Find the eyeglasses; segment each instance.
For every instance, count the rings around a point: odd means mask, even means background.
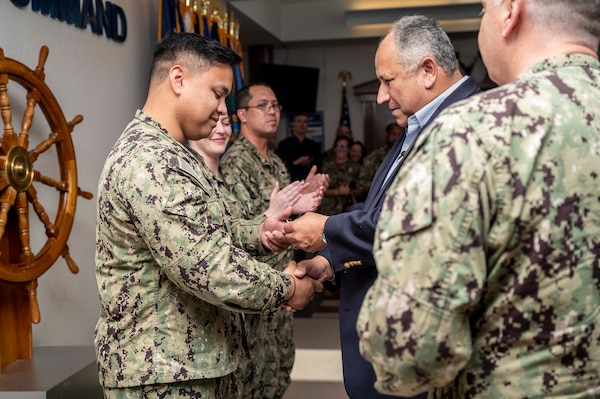
[[[341,149],[346,149],[349,147],[346,145],[336,145],[336,148]]]
[[[264,112],[269,112],[267,111],[273,110],[276,112],[281,112],[283,107],[279,104],[272,104],[264,103],[254,106],[250,106],[242,107],[242,109],[245,109],[256,108]]]

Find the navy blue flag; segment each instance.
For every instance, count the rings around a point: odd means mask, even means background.
[[[176,8],[178,8],[173,0],[161,0],[159,11],[159,39],[165,37],[167,33],[177,31],[177,18],[177,13]]]
[[[340,120],[339,125],[344,125],[349,127],[350,128],[351,126],[349,110],[346,94],[346,89],[345,85],[343,85],[342,90],[342,102],[341,107]]]

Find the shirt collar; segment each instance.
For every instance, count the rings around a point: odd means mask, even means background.
[[[468,79],[468,76],[463,76],[460,80],[448,88],[444,92],[408,118],[408,125],[406,134],[407,138],[412,137],[420,132],[425,125],[429,122],[429,120],[445,99],[457,89],[462,83]]]

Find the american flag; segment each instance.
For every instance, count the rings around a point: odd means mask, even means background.
[[[349,110],[348,103],[346,95],[346,89],[345,85],[343,85],[342,92],[342,102],[341,107],[340,120],[339,125],[344,125],[349,127],[350,129],[351,125]]]

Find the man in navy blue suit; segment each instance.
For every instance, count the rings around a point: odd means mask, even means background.
[[[345,388],[351,399],[391,398],[377,392],[374,387],[376,376],[371,364],[361,357],[356,326],[357,318],[365,293],[377,277],[377,270],[372,253],[375,229],[385,195],[388,188],[416,137],[443,109],[455,102],[466,98],[480,91],[473,79],[461,74],[454,49],[447,35],[436,21],[424,16],[414,15],[403,17],[396,22],[380,43],[375,58],[375,70],[380,83],[377,99],[378,104],[387,103],[392,115],[398,124],[406,128],[406,134],[397,141],[377,171],[365,202],[356,205],[348,212],[331,216],[309,213],[285,225],[285,237],[295,248],[313,252],[320,251],[315,257],[300,262],[296,275],[300,277],[306,274],[324,281],[334,278],[334,283],[340,286],[340,330]],[[425,398],[424,393],[416,398]]]

